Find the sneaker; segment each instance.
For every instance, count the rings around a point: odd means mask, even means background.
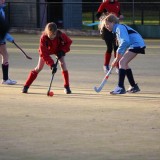
[[[109,65],[105,65],[107,66],[103,66],[103,69],[106,74],[108,72],[110,68],[109,69]]]
[[[132,87],[131,85],[128,89],[127,92],[130,93],[135,93],[140,91],[140,87],[139,89],[138,84],[136,84]]]
[[[13,80],[9,79],[7,80],[2,80],[2,84],[11,85],[15,85],[17,82]]]
[[[71,91],[69,86],[65,87],[64,88],[64,93],[67,94],[71,94]]]
[[[28,86],[24,86],[23,90],[22,88],[22,93],[28,93],[28,89],[29,87]]]
[[[120,88],[122,87],[117,86],[114,90],[109,93],[114,95],[117,94],[125,94],[126,92],[125,88]]]

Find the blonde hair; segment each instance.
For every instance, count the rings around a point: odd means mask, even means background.
[[[119,23],[119,19],[118,18],[114,13],[111,13],[107,15],[106,14],[105,18],[104,18],[100,21],[99,30],[102,31],[104,26],[105,26],[105,23],[108,22],[115,23],[115,24]]]
[[[57,25],[53,22],[51,22],[46,25],[44,30],[43,33],[46,34],[49,32],[53,32],[53,33],[57,31]]]
[[[119,24],[119,19],[118,18],[115,14],[111,13],[109,14],[108,14],[104,20],[105,20],[106,23],[107,21],[113,23],[117,24],[118,22]]]

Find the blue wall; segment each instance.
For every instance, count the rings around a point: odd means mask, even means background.
[[[63,0],[64,3],[63,8],[63,25],[64,29],[82,29],[82,2],[81,4],[82,0]],[[72,4],[69,3],[73,2],[72,3]],[[69,4],[64,4],[67,3]]]
[[[158,25],[132,25],[134,26],[130,26],[132,27],[141,34],[143,38],[160,38],[160,26]]]

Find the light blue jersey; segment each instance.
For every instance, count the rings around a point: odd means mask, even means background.
[[[112,33],[116,33],[117,38],[119,47],[118,46],[117,53],[118,53],[122,55],[124,54],[127,49],[142,48],[146,46],[144,41],[140,34],[136,31],[130,27],[126,25],[120,24],[115,24],[113,27]]]

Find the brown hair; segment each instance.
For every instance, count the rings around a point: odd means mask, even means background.
[[[46,34],[49,32],[53,32],[53,33],[57,31],[57,25],[53,22],[51,22],[46,25],[44,30],[43,33]]]

